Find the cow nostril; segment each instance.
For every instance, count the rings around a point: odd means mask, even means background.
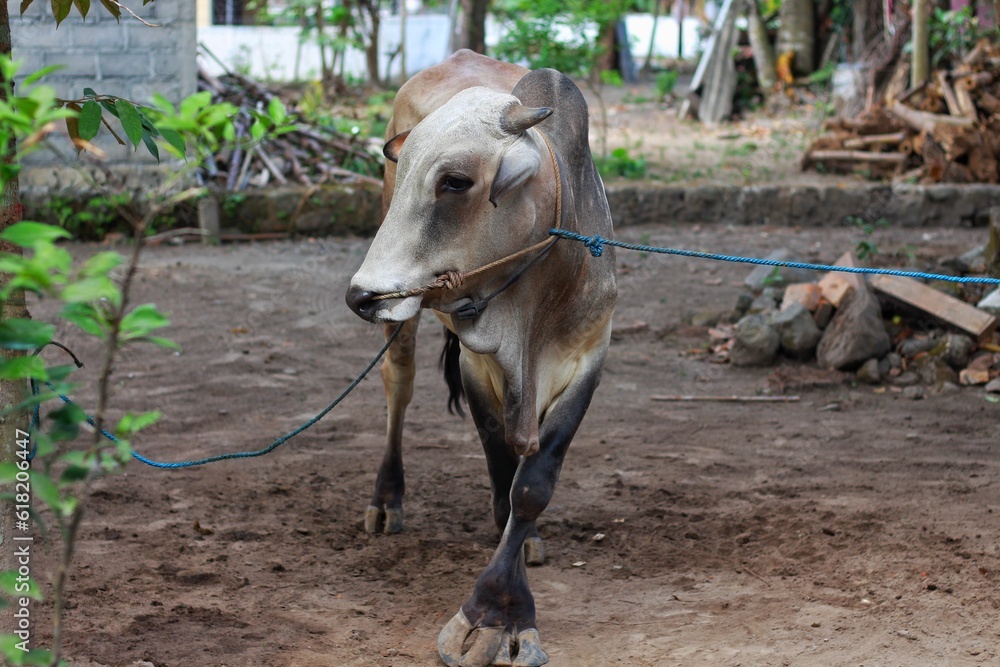
[[[374,299],[375,293],[353,285],[348,290],[346,296],[346,301],[351,310],[364,319],[370,319],[375,311],[376,303]]]

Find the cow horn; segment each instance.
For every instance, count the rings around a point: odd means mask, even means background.
[[[533,108],[524,106],[518,102],[514,102],[507,107],[501,115],[500,122],[501,129],[506,133],[513,135],[519,134],[543,121],[551,115],[553,110],[547,107]]]

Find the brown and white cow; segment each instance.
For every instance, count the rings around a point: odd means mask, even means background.
[[[500,543],[469,598],[438,636],[438,650],[446,665],[543,665],[548,659],[540,645],[522,547],[551,498],[566,451],[596,390],[607,350],[616,295],[613,254],[596,260],[582,244],[559,241],[476,274],[462,283],[412,296],[379,298],[432,283],[440,276],[467,273],[544,241],[552,227],[611,238],[611,221],[602,183],[594,167],[588,143],[589,118],[585,100],[571,79],[553,70],[530,71],[461,50],[442,63],[419,74],[400,89],[387,133],[387,164],[381,226],[346,295],[350,307],[367,321],[387,323],[387,332],[403,321],[406,328],[391,348],[382,370],[388,404],[388,447],[365,523],[369,531],[397,532],[402,526],[403,477],[401,451],[402,416],[411,398],[414,374],[413,348],[420,308],[431,308],[460,342],[461,380],[484,447],[492,487],[494,520],[501,533]],[[467,653],[462,648],[475,628],[480,631]]]

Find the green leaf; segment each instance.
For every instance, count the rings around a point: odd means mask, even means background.
[[[122,340],[127,340],[148,335],[152,331],[169,325],[169,320],[166,315],[159,311],[154,304],[144,304],[137,307],[122,318],[121,323]]]
[[[83,95],[86,97],[97,97],[97,93],[92,88],[86,87],[83,90]]]
[[[184,157],[186,150],[186,145],[184,139],[175,131],[171,129],[161,129],[161,135],[166,142],[175,150],[178,157]]]
[[[115,268],[123,263],[124,259],[120,254],[116,252],[107,251],[96,254],[87,260],[80,273],[81,276],[88,277],[106,276]]]
[[[50,243],[60,238],[67,238],[72,237],[70,233],[56,226],[35,222],[19,222],[7,228],[0,234],[0,238],[20,246],[33,249],[41,243]]]
[[[100,276],[96,277],[85,278],[69,284],[62,292],[61,297],[66,303],[86,303],[106,298],[114,302],[119,301],[120,293],[116,285],[107,277]]]
[[[29,74],[19,85],[26,88],[47,75],[61,69],[65,68],[65,65],[58,64],[48,66],[35,71]]]
[[[36,356],[19,356],[8,359],[4,359],[0,360],[0,379],[5,380],[25,380],[29,379],[44,380],[48,379],[45,366],[44,360]]]
[[[150,133],[144,129],[142,133],[142,140],[148,151],[156,160],[159,164],[160,159],[158,147]]]
[[[29,597],[36,600],[42,600],[43,597],[40,586],[31,578],[23,578],[19,581],[20,576],[16,570],[0,571],[0,592],[11,597]]]
[[[109,325],[106,319],[100,311],[90,304],[86,303],[73,303],[65,305],[60,314],[62,318],[74,324],[87,334],[97,337],[103,340],[109,331]]]
[[[142,340],[164,348],[180,351],[182,349],[180,345],[174,341],[163,337],[155,336],[145,336]]]
[[[30,6],[34,0],[22,0],[20,7],[20,13],[22,17],[25,12]]]
[[[115,107],[118,113],[119,119],[126,134],[135,149],[142,139],[143,132],[142,125],[142,120],[138,112],[132,103],[127,100],[119,98],[115,102]]]
[[[76,6],[82,17],[86,18],[89,12],[90,8],[90,0],[73,0],[73,4]]]
[[[281,100],[277,97],[273,97],[268,105],[268,114],[277,126],[283,124],[287,116],[287,112]]]
[[[101,119],[102,115],[101,106],[93,100],[89,100],[83,104],[79,119],[79,134],[82,139],[89,141],[94,138],[97,134],[101,125]]]
[[[193,116],[211,102],[211,91],[201,91],[185,98],[180,105],[180,115],[187,117]]]
[[[72,7],[73,1],[71,0],[51,0],[52,11],[55,17],[57,28],[68,15]]]
[[[43,473],[32,470],[30,473],[31,486],[33,494],[47,504],[52,510],[58,514],[63,514],[63,505],[58,488],[49,476]]]
[[[101,3],[110,14],[120,21],[121,10],[117,3],[113,2],[110,0],[101,0]]]
[[[7,484],[16,481],[17,474],[20,470],[15,463],[0,463],[0,484]]]
[[[73,483],[85,480],[90,475],[90,469],[83,467],[74,465],[70,465],[64,470],[60,477],[60,484],[64,484]]]
[[[0,322],[0,348],[11,350],[34,350],[51,342],[55,329],[54,325],[23,318],[11,318]]]
[[[250,134],[252,139],[256,142],[258,142],[262,139],[266,132],[266,129],[263,124],[258,120],[251,125],[250,130]]]
[[[156,422],[163,414],[158,411],[152,411],[139,414],[128,413],[123,416],[115,429],[115,433],[124,436],[132,435],[149,426]]]

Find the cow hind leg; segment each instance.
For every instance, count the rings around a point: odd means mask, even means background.
[[[403,527],[403,514],[402,503],[405,487],[402,453],[402,436],[405,411],[412,398],[415,373],[414,353],[419,320],[419,315],[407,321],[388,351],[381,370],[387,405],[387,445],[378,473],[373,497],[365,514],[365,530],[370,533],[399,533]],[[392,324],[385,327],[386,336],[390,335],[397,325]]]

